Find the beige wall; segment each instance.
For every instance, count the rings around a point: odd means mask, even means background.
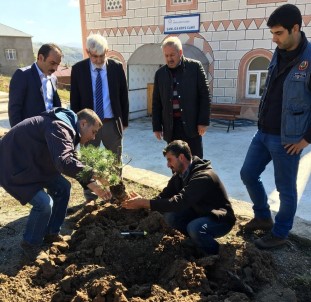
[[[303,25],[302,29],[306,34],[309,40],[311,39],[311,4],[309,0],[272,1],[266,0],[225,0],[221,1],[205,0],[195,0],[190,8],[182,11],[182,5],[175,6],[176,12],[171,4],[172,0],[132,0],[128,1],[122,0],[123,8],[119,16],[110,16],[104,13],[102,3],[107,0],[80,0],[83,44],[90,33],[99,33],[106,37],[115,57],[119,57],[126,68],[128,61],[138,48],[144,45],[154,45],[159,49],[160,44],[166,36],[164,32],[164,16],[196,13],[200,13],[200,32],[179,34],[184,45],[192,45],[199,49],[206,57],[209,63],[208,75],[211,85],[212,98],[214,102],[236,103],[237,102],[256,103],[257,99],[245,99],[245,87],[246,71],[251,60],[256,56],[263,56],[270,59],[276,46],[271,41],[270,31],[265,22],[276,7],[287,2],[297,5],[303,14]]]
[[[31,38],[25,37],[0,37],[0,73],[2,74],[11,76],[17,68],[27,66],[31,64],[35,61],[33,51]],[[6,60],[5,49],[16,49],[17,59],[15,60]]]

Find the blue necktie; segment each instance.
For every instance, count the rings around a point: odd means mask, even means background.
[[[96,105],[96,112],[99,117],[103,120],[104,119],[103,100],[102,85],[102,81],[100,73],[103,70],[99,68],[95,68],[98,73],[96,79],[95,95]]]

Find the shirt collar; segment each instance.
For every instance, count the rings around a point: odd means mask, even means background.
[[[90,59],[91,69],[91,70],[95,72],[97,67],[93,64],[91,60]],[[106,70],[106,62],[105,62],[101,69],[104,70]]]
[[[192,160],[188,167],[184,173],[180,174],[180,178],[181,177],[183,181],[185,181],[189,174],[192,166]]]
[[[48,75],[49,76],[44,76],[46,75],[42,72],[36,62],[35,65],[37,69],[39,76],[42,81],[43,78],[47,78],[48,79],[52,77]]]

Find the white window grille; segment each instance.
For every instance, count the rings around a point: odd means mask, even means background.
[[[247,72],[246,89],[246,97],[253,98],[259,98],[262,96],[266,79],[267,77],[267,69],[269,64],[269,60],[263,57],[258,57],[251,61],[248,68]]]
[[[16,50],[14,49],[6,49],[5,51],[6,59],[9,60],[16,60],[17,58],[16,54]]]

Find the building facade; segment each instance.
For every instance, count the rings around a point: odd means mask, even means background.
[[[32,36],[23,32],[8,26],[0,24],[0,73],[5,75],[12,76],[13,74],[18,68],[30,65],[34,62],[34,56],[32,44]]]
[[[303,16],[302,30],[311,38],[311,4],[309,0],[167,0],[80,0],[80,7],[83,42],[84,48],[87,36],[93,33],[99,33],[107,38],[110,50],[109,56],[120,60],[123,64],[127,74],[130,103],[130,117],[134,118],[147,115],[147,91],[148,83],[153,83],[155,71],[164,63],[160,46],[163,40],[169,35],[175,35],[179,37],[183,44],[184,55],[201,61],[208,75],[213,102],[222,103],[239,103],[243,105],[241,115],[246,118],[256,119],[258,104],[267,72],[267,68],[276,45],[272,42],[270,30],[265,23],[276,7],[286,3],[291,3],[298,6]],[[179,23],[185,25],[195,23],[198,18],[198,25],[177,27]]]

